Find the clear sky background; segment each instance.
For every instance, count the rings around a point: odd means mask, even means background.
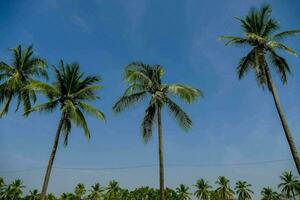
[[[163,112],[163,125],[166,163],[178,163],[192,165],[222,163],[258,162],[267,160],[290,159],[291,155],[271,96],[268,92],[258,88],[251,72],[244,80],[238,81],[235,71],[238,61],[249,49],[245,48],[227,47],[217,39],[221,34],[242,35],[236,16],[244,16],[252,6],[260,6],[264,1],[273,5],[273,15],[280,21],[282,30],[300,28],[300,2],[296,0],[281,1],[239,0],[180,1],[168,0],[163,1],[137,0],[120,1],[96,0],[85,1],[73,0],[44,0],[0,1],[0,59],[9,62],[10,56],[8,49],[19,44],[27,45],[33,44],[37,55],[44,57],[51,64],[57,64],[61,58],[68,62],[78,61],[85,73],[101,75],[103,88],[99,93],[102,99],[94,104],[106,113],[107,123],[99,122],[95,119],[88,117],[92,138],[88,143],[80,130],[75,128],[70,136],[69,145],[65,148],[60,144],[54,166],[68,167],[99,168],[154,164],[158,164],[156,132],[150,143],[146,145],[141,141],[140,126],[146,102],[139,105],[119,115],[114,115],[111,110],[112,105],[125,89],[122,73],[125,65],[132,61],[142,61],[146,63],[163,65],[166,71],[164,82],[190,84],[204,91],[205,97],[192,105],[181,104],[193,120],[195,126],[187,133],[183,132],[169,116],[167,112]],[[25,120],[20,114],[11,111],[8,116],[0,120],[0,171],[19,170],[43,167],[47,164],[58,121],[58,112],[51,114],[33,114]],[[246,180],[252,184],[255,192],[259,193],[262,187],[270,186],[276,189],[279,182],[279,175],[285,170],[296,172],[292,160],[270,164],[242,166],[178,167],[166,167],[166,186],[174,188],[182,183],[192,186],[198,178],[207,178],[213,186],[217,176],[226,175],[231,181],[231,187],[238,179]],[[136,169],[83,171],[54,169],[50,180],[49,191],[59,193],[73,190],[75,183],[84,182],[88,186],[99,181],[103,186],[110,180],[115,179],[119,181],[122,187],[134,188],[143,185],[158,187],[158,167]],[[275,81],[281,102],[297,145],[300,150],[300,59],[283,53],[293,70],[287,86],[282,86],[276,77]],[[40,169],[25,172],[0,174],[9,182],[16,178],[22,178],[28,190],[41,187],[44,171]],[[300,51],[300,37],[294,37],[285,42],[293,48]]]

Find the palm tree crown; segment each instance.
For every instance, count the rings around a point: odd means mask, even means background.
[[[281,188],[281,192],[288,198],[292,198],[292,196],[295,200],[295,196],[297,192],[300,192],[300,183],[299,179],[298,179],[294,176],[293,175],[291,171],[289,172],[286,171],[280,176],[281,182],[278,187]]]
[[[176,192],[178,197],[178,200],[189,200],[191,199],[189,191],[189,187],[183,184],[180,184],[178,188],[176,188]]]
[[[0,117],[3,117],[9,111],[9,107],[11,102],[13,98],[17,98],[17,104],[16,111],[18,110],[20,105],[22,104],[24,111],[28,111],[31,107],[32,102],[36,102],[36,95],[34,91],[25,88],[32,80],[41,76],[45,78],[48,77],[46,69],[46,61],[38,57],[34,56],[33,48],[34,47],[30,46],[23,51],[21,45],[11,50],[13,56],[12,60],[13,60],[12,64],[10,65],[2,61],[0,63],[0,104],[4,104],[0,112]]]
[[[251,185],[252,184],[249,184],[245,181],[238,181],[236,184],[236,185],[235,189],[238,196],[238,200],[251,200],[251,194],[253,194],[253,191],[250,189]]]
[[[270,5],[263,5],[261,9],[259,10],[255,8],[251,9],[247,16],[243,19],[237,18],[238,19],[245,34],[245,37],[227,36],[221,36],[220,39],[227,40],[227,44],[248,45],[252,47],[251,51],[244,57],[240,60],[238,68],[237,67],[238,76],[241,80],[250,69],[255,69],[257,81],[259,85],[264,86],[267,84],[267,75],[265,69],[267,66],[267,61],[264,55],[267,55],[272,65],[276,71],[280,76],[283,83],[287,83],[287,74],[290,73],[290,68],[285,59],[277,54],[277,50],[283,50],[293,55],[298,55],[295,51],[282,43],[280,42],[286,37],[295,35],[300,33],[300,29],[296,30],[291,30],[278,33],[275,34],[273,33],[279,29],[279,23],[274,19],[271,16],[272,9]]]
[[[55,72],[56,77],[56,81],[52,84],[48,84],[41,82],[35,82],[27,86],[44,94],[48,97],[49,101],[48,102],[34,107],[27,112],[41,111],[52,112],[55,108],[59,107],[62,115],[62,129],[65,135],[65,145],[67,145],[68,139],[69,134],[73,123],[78,126],[83,128],[86,138],[90,139],[90,132],[86,121],[84,115],[86,113],[93,115],[101,120],[105,120],[105,115],[99,110],[87,103],[87,101],[95,100],[99,98],[95,92],[101,88],[101,86],[95,84],[100,81],[100,78],[96,76],[88,76],[84,77],[84,73],[79,72],[79,66],[77,63],[69,64],[65,65],[63,61],[61,61],[59,67],[53,67]]]
[[[192,122],[188,115],[171,99],[171,95],[174,95],[178,97],[188,103],[192,103],[198,97],[202,95],[201,91],[190,86],[179,84],[162,84],[162,78],[164,74],[163,68],[159,65],[153,65],[153,66],[138,62],[133,62],[126,67],[125,72],[125,79],[129,82],[129,86],[126,90],[123,96],[117,101],[113,107],[113,110],[118,113],[122,111],[126,108],[142,100],[149,95],[150,99],[142,124],[142,129],[143,139],[147,142],[151,138],[153,125],[158,108],[166,105],[170,112],[174,117],[178,121],[179,125],[185,129],[190,129]]]
[[[262,197],[262,199],[260,200],[280,200],[280,195],[276,192],[274,191],[269,187],[265,188],[264,187],[261,193]]]
[[[216,190],[217,193],[219,197],[220,198],[224,200],[230,200],[232,197],[234,193],[234,192],[230,187],[229,183],[230,181],[224,176],[220,176],[216,182],[216,183],[219,187]]]
[[[195,186],[197,189],[194,194],[195,194],[196,197],[200,200],[209,200],[210,196],[210,191],[211,193],[210,189],[213,187],[209,185],[208,181],[207,181],[203,179],[199,179],[196,184]]]

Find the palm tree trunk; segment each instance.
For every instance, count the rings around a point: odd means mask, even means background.
[[[268,68],[266,67],[265,66],[265,71],[269,88],[272,94],[275,104],[277,110],[284,130],[285,134],[287,140],[293,157],[299,176],[300,174],[300,161],[296,146],[293,139],[292,135],[288,126],[288,124],[283,111],[281,107],[274,83],[273,83],[271,75]]]
[[[164,182],[164,168],[163,151],[163,141],[162,130],[161,113],[161,107],[159,104],[157,107],[157,111],[158,129],[158,136],[159,154],[159,167],[160,185],[160,200],[165,200]]]
[[[56,134],[54,141],[54,142],[51,154],[49,159],[47,168],[46,173],[44,179],[42,190],[40,198],[40,200],[45,200],[46,195],[49,181],[50,176],[52,168],[56,153],[58,144],[59,142],[60,133],[61,131],[64,119],[64,115],[62,114]]]

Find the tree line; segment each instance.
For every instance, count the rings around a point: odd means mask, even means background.
[[[86,138],[90,139],[90,131],[84,115],[89,114],[103,121],[105,117],[104,113],[89,103],[99,99],[98,92],[101,88],[100,82],[101,78],[96,75],[87,75],[80,70],[80,65],[76,62],[67,64],[62,59],[57,66],[52,66],[54,77],[53,83],[48,83],[48,64],[45,59],[35,56],[32,45],[24,49],[21,45],[12,49],[12,63],[0,61],[0,103],[3,107],[0,111],[0,118],[8,113],[12,100],[16,101],[16,112],[22,106],[25,117],[34,112],[53,112],[58,110],[60,115],[43,183],[40,200],[45,200],[52,168],[60,139],[63,138],[66,147],[73,125],[81,127]],[[164,83],[163,78],[165,71],[162,65],[152,65],[141,62],[131,62],[124,68],[124,76],[128,86],[121,96],[113,105],[112,109],[115,113],[119,113],[135,104],[148,100],[141,125],[142,136],[145,142],[149,141],[153,134],[154,124],[157,127],[160,187],[160,200],[165,200],[163,138],[162,109],[168,109],[170,114],[184,130],[188,130],[192,125],[192,120],[184,110],[175,102],[180,99],[190,105],[203,95],[202,91],[192,86],[179,83]],[[253,7],[244,18],[237,18],[244,33],[244,37],[228,36],[221,36],[220,39],[226,41],[226,45],[231,44],[251,47],[250,52],[240,60],[237,69],[238,78],[242,79],[250,70],[254,72],[258,85],[269,90],[272,96],[297,170],[300,175],[300,161],[296,146],[280,103],[272,76],[272,70],[279,76],[283,84],[286,84],[291,70],[285,58],[279,55],[278,51],[284,51],[297,56],[295,51],[282,43],[283,39],[300,33],[299,29],[275,33],[279,28],[279,23],[271,16],[272,10],[270,5],[264,5],[259,9]],[[39,95],[46,97],[47,101],[36,105]],[[175,101],[173,97],[177,97]]]
[[[215,183],[215,189],[210,185],[208,181],[204,179],[200,179],[194,184],[192,189],[181,183],[176,189],[166,188],[164,190],[166,200],[190,200],[194,197],[199,200],[251,200],[254,193],[251,189],[252,185],[244,181],[237,181],[234,188],[231,188],[229,180],[224,176],[220,176]],[[51,193],[47,194],[45,198],[47,200],[160,200],[160,190],[149,187],[141,187],[131,190],[121,188],[118,182],[112,179],[105,188],[97,182],[88,189],[83,183],[78,183],[74,189],[74,193],[62,193],[61,195],[57,196]],[[275,191],[269,187],[264,187],[261,192],[261,200],[293,200],[300,199],[300,182],[299,177],[294,176],[291,172],[285,171],[280,177],[281,182],[278,186],[279,192]],[[40,192],[36,189],[30,191],[28,195],[23,195],[24,186],[21,180],[17,179],[8,185],[7,186],[2,178],[0,178],[0,200],[40,200]]]

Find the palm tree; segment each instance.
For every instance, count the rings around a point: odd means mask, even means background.
[[[114,180],[110,181],[107,188],[106,189],[107,191],[105,195],[105,199],[109,200],[114,199],[119,199],[119,196],[121,189],[118,182]]]
[[[121,98],[117,101],[113,107],[113,110],[117,113],[149,96],[150,100],[146,110],[142,124],[142,135],[145,142],[148,142],[152,135],[152,131],[155,120],[157,120],[158,131],[159,155],[159,164],[160,186],[160,199],[165,200],[164,189],[164,174],[163,151],[163,137],[162,132],[161,111],[164,105],[166,105],[170,112],[180,125],[182,127],[187,130],[192,126],[192,122],[188,115],[170,98],[170,95],[174,95],[187,102],[187,103],[191,103],[202,95],[201,91],[190,86],[179,84],[162,84],[162,79],[164,72],[163,68],[159,65],[153,65],[153,66],[139,62],[132,62],[125,69],[125,79],[130,84]]]
[[[180,184],[179,187],[176,188],[176,192],[177,194],[178,200],[191,200],[190,194],[188,190],[189,190],[189,187],[184,185],[185,184]]]
[[[0,200],[3,200],[4,199],[5,191],[6,186],[3,178],[1,176],[0,178]]]
[[[35,92],[24,88],[33,80],[41,76],[47,78],[46,61],[38,57],[34,56],[33,48],[34,47],[30,46],[23,51],[20,45],[10,50],[13,56],[11,65],[8,64],[2,61],[0,63],[0,104],[4,105],[0,111],[0,118],[8,113],[10,104],[14,97],[17,99],[17,105],[15,111],[17,111],[22,103],[24,111],[30,110],[32,102],[36,102],[36,97]]]
[[[57,200],[57,199],[54,194],[50,193],[49,192],[46,196],[46,200]]]
[[[207,181],[203,179],[199,179],[199,181],[198,179],[196,185],[194,185],[197,189],[194,194],[199,200],[209,200],[210,196],[210,189],[213,187],[209,185],[208,181]]]
[[[9,185],[7,187],[4,193],[3,198],[3,199],[8,200],[20,200],[22,199],[22,195],[23,193],[22,189],[25,187],[20,179],[17,179],[14,181]]]
[[[282,189],[281,192],[288,198],[294,198],[292,199],[296,200],[296,192],[300,190],[300,180],[293,176],[293,175],[291,171],[289,172],[286,171],[280,176],[281,182],[278,187]]]
[[[272,79],[270,64],[279,75],[283,84],[287,84],[288,75],[291,71],[290,68],[285,59],[278,54],[277,50],[283,50],[294,55],[298,54],[292,49],[280,42],[284,39],[289,36],[295,35],[300,33],[300,30],[291,30],[273,34],[277,30],[279,29],[279,23],[271,17],[272,10],[270,5],[263,5],[260,10],[253,8],[244,19],[238,19],[245,34],[245,37],[223,36],[219,39],[227,40],[226,44],[249,45],[252,49],[248,54],[240,60],[237,70],[239,79],[242,79],[251,68],[255,71],[256,78],[258,85],[263,87],[267,86],[273,97],[274,102],[282,124],[293,158],[299,174],[300,174],[300,161],[296,146],[294,142],[293,138],[283,111],[281,107],[275,86]],[[266,61],[268,57],[269,62]]]
[[[90,139],[90,132],[83,112],[93,115],[99,119],[104,121],[105,117],[103,113],[87,103],[85,102],[98,99],[96,91],[101,88],[99,85],[95,85],[100,81],[100,78],[96,76],[86,76],[80,72],[78,63],[69,64],[65,64],[61,61],[58,68],[54,66],[56,78],[55,82],[52,84],[48,84],[40,82],[36,82],[29,85],[29,87],[46,95],[49,100],[48,102],[34,107],[27,112],[28,113],[36,111],[41,111],[52,112],[59,106],[61,115],[49,161],[44,180],[41,196],[41,200],[44,200],[47,190],[49,180],[61,132],[64,134],[64,144],[67,145],[68,139],[71,129],[73,123],[82,128],[87,139]]]
[[[266,187],[268,188],[263,188],[262,193],[261,191],[262,199],[260,200],[280,200],[280,195],[276,192],[271,189],[272,188]]]
[[[216,190],[217,193],[219,197],[223,200],[230,200],[232,197],[234,193],[234,191],[230,188],[229,181],[225,176],[220,176],[216,182],[216,183],[219,187]]]
[[[71,193],[62,193],[59,199],[60,200],[73,200],[74,199],[74,195]]]
[[[40,199],[40,195],[37,189],[36,189],[32,191],[30,191],[30,194],[24,199],[27,200],[39,200]]]
[[[91,188],[90,193],[88,196],[88,199],[93,200],[100,200],[101,196],[102,196],[102,192],[104,191],[102,187],[101,188],[100,183],[98,183],[94,184],[92,187],[91,185],[92,190]]]
[[[235,189],[238,196],[238,200],[250,200],[252,199],[251,194],[253,194],[253,191],[250,189],[251,185],[252,184],[249,184],[245,181],[238,181],[236,184],[236,185]]]
[[[79,200],[82,200],[82,198],[85,194],[86,192],[85,185],[83,183],[79,183],[75,188],[74,194],[75,192],[75,198]]]

